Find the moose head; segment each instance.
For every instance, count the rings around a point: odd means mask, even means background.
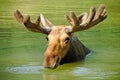
[[[53,25],[49,20],[45,18],[42,14],[36,18],[36,22],[34,23],[30,21],[30,17],[29,15],[24,18],[20,12],[21,11],[16,10],[14,13],[14,15],[18,21],[19,22],[23,25],[29,30],[33,32],[36,32],[46,34],[47,36],[46,38],[48,42],[48,46],[44,54],[43,66],[46,67],[51,68],[55,68],[60,64],[62,64],[67,62],[71,62],[78,61],[84,59],[86,55],[90,52],[89,49],[88,49],[74,36],[74,32],[76,32],[86,30],[103,21],[107,16],[106,10],[104,5],[100,5],[96,13],[96,11],[95,7],[91,7],[90,10],[90,14],[88,15],[87,13],[83,13],[77,16],[76,16],[74,12],[70,12],[70,15],[65,17],[70,24],[69,26],[62,26],[64,25],[57,26]],[[40,21],[43,24],[41,25],[40,26]]]

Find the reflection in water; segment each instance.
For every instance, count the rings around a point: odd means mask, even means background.
[[[18,74],[40,74],[42,72],[38,71],[44,68],[41,66],[21,66],[19,67],[9,67],[5,68],[4,72],[6,72]],[[2,69],[2,71],[3,71],[3,70]]]
[[[43,68],[43,66],[35,66],[30,64],[28,65],[24,65],[16,67],[12,67],[0,68],[0,72],[12,73],[17,74],[37,74],[41,75],[42,73],[42,80],[56,80],[56,75],[49,73],[51,74],[49,74],[45,72],[42,71],[46,69]]]
[[[49,74],[43,74],[43,80],[57,80],[56,77],[56,75],[52,74],[47,75]]]

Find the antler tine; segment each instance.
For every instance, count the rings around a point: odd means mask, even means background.
[[[80,25],[79,24],[78,20],[74,12],[70,12],[71,19],[73,23],[71,24],[74,26]]]
[[[41,22],[40,17],[41,16],[37,16],[36,19],[36,24],[39,25],[40,25],[40,20]]]
[[[21,13],[17,10],[14,12],[14,15],[19,23],[22,23],[24,19],[24,18]]]
[[[21,11],[16,10],[14,13],[15,18],[19,21],[17,22],[19,22],[24,25],[27,29],[33,32],[43,33],[44,34],[48,34],[50,30],[49,28],[49,30],[44,28],[39,25],[40,23],[40,16],[37,16],[35,24],[34,22],[33,24],[30,20],[30,16],[29,15],[24,18],[20,12]]]
[[[90,13],[88,17],[87,16],[86,20],[82,21],[84,22],[79,25],[80,29],[80,30],[84,30],[89,28],[91,27],[88,27],[93,20],[94,19],[96,10],[95,7],[91,7],[90,9]]]
[[[87,18],[88,16],[88,15],[85,11],[84,13],[82,13],[78,16],[77,17],[81,25],[82,22],[83,24]],[[84,22],[83,22],[83,21],[84,21]]]
[[[90,23],[94,18],[96,10],[95,11],[95,7],[91,7],[90,9],[90,13],[87,20],[86,21],[86,25]]]
[[[101,15],[103,12],[105,8],[106,7],[102,4],[101,6],[100,4],[98,11],[96,13],[94,20],[98,19]]]
[[[79,23],[78,19],[73,11],[71,11],[70,14],[70,16],[67,15],[65,16],[67,20],[71,25],[71,27],[72,27],[70,31],[72,31],[76,29],[77,29],[77,28],[79,24]]]
[[[85,30],[92,27],[97,24],[104,20],[107,16],[107,13],[105,9],[105,7],[102,3],[102,5],[100,5],[98,10],[96,13],[95,7],[91,7],[90,9],[90,13],[88,17],[87,18],[87,13],[84,13],[80,14],[77,18],[74,12],[70,12],[71,15],[69,16],[71,17],[67,16],[66,15],[67,20],[71,25],[71,27],[69,31],[72,32],[80,31]]]
[[[70,23],[71,26],[73,24],[70,22],[72,22],[69,16],[67,15],[65,15],[66,20]]]
[[[103,4],[101,5],[100,6],[96,14],[94,19],[90,25],[90,27],[95,25],[102,21],[106,18],[107,18],[107,13],[104,5]]]

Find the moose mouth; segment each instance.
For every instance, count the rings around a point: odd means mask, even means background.
[[[61,59],[59,58],[58,58],[55,63],[54,63],[50,65],[44,65],[44,64],[42,65],[46,68],[52,69],[56,69],[60,64]]]
[[[58,58],[55,64],[54,63],[52,67],[50,67],[48,68],[55,69],[59,66],[61,60],[62,59]]]

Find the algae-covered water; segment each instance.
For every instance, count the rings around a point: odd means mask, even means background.
[[[23,0],[0,0],[0,80],[120,80],[120,21],[120,0]],[[30,14],[32,22],[33,21],[34,21],[36,16],[40,14],[41,13],[45,15],[48,19],[56,25],[69,25],[66,21],[64,17],[65,14],[69,14],[69,11],[74,11],[77,15],[81,13],[82,12],[89,12],[89,7],[94,6],[98,7],[101,3],[105,4],[108,14],[108,18],[103,22],[98,25],[95,26],[95,27],[85,31],[75,33],[78,37],[92,52],[90,55],[88,55],[84,62],[78,62],[67,64],[62,65],[58,67],[59,68],[53,70],[49,69],[45,69],[42,65],[43,54],[47,46],[45,38],[46,35],[30,32],[28,31],[21,25],[16,21],[13,15],[13,12],[17,9],[18,9],[25,15]]]

